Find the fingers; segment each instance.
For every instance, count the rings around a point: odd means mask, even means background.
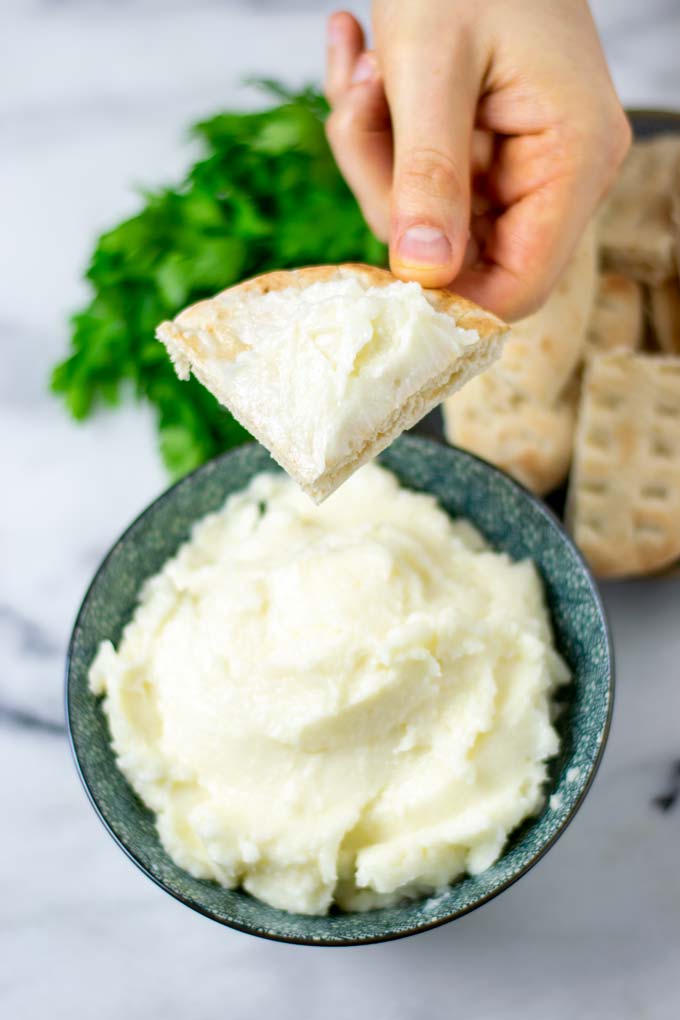
[[[504,139],[496,145],[494,158],[486,176],[486,192],[497,215],[490,224],[486,215],[472,221],[482,252],[481,264],[469,266],[454,283],[457,291],[508,319],[517,319],[529,314],[542,304],[557,281],[600,199],[607,181],[622,158],[626,146],[625,129],[621,130],[621,140],[615,139],[593,155],[590,137],[561,126]],[[478,227],[482,222],[485,232],[483,238]]]
[[[333,14],[329,19],[327,27],[327,50],[325,94],[331,106],[335,105],[349,86],[355,63],[364,48],[364,35],[360,24],[352,14],[340,11]]]
[[[449,285],[461,268],[469,238],[471,143],[476,104],[480,82],[473,51],[460,24],[442,8],[439,22],[430,5],[413,5],[401,7],[399,18],[376,24],[376,40],[392,121],[394,140],[394,168],[390,236],[390,261],[393,272],[401,278],[415,280],[427,287]]]
[[[575,199],[576,179],[555,181],[522,197],[491,224],[487,222],[481,262],[462,271],[455,282],[455,291],[508,320],[515,320],[531,313],[544,302],[556,282],[588,220],[587,213],[580,217]]]
[[[471,166],[473,177],[477,175],[486,175],[490,170],[494,156],[495,139],[491,131],[475,129],[472,134],[471,155]]]
[[[326,125],[328,139],[341,172],[354,194],[371,229],[380,240],[387,241],[389,230],[389,198],[392,175],[392,143],[389,111],[375,54],[363,51],[363,32],[354,18],[345,12],[331,16],[328,27],[329,42],[326,92],[333,108]]]

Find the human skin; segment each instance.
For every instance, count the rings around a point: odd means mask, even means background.
[[[631,130],[615,92],[588,4],[581,0],[375,0],[373,7],[373,49],[367,49],[363,28],[350,12],[337,12],[329,18],[326,91],[332,110],[327,123],[328,138],[340,168],[377,237],[389,243],[391,270],[400,278],[433,287],[449,287],[509,320],[522,317],[543,304],[630,146]]]

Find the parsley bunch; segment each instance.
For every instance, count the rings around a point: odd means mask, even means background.
[[[205,153],[177,187],[146,193],[143,210],[100,237],[86,274],[94,293],[89,305],[74,316],[70,355],[54,368],[51,385],[76,419],[86,419],[100,401],[115,406],[128,388],[156,407],[161,455],[173,476],[179,477],[217,453],[247,440],[248,434],[193,377],[188,383],[178,381],[164,348],[154,337],[155,327],[187,305],[259,272],[308,264],[356,261],[384,264],[386,251],[368,230],[355,201],[336,167],[324,136],[325,101],[313,88],[293,95],[271,81],[262,84],[283,102],[258,113],[224,113],[193,126],[192,133],[200,139]]]

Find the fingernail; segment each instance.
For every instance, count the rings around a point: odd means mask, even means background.
[[[364,53],[358,59],[353,72],[351,80],[351,84],[358,84],[369,80],[374,76],[375,68],[375,60],[370,54]]]
[[[447,264],[451,260],[452,252],[450,244],[446,236],[440,229],[424,224],[420,224],[407,229],[398,241],[397,254],[400,260],[406,262],[414,264],[441,265]]]

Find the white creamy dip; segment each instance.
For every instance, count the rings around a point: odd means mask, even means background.
[[[436,310],[417,283],[396,281],[386,286],[365,286],[355,277],[314,283],[302,289],[290,288],[260,294],[226,293],[218,297],[213,314],[219,316],[221,305],[228,314],[223,328],[232,334],[241,350],[232,360],[224,357],[224,343],[216,343],[210,329],[197,329],[202,343],[201,357],[206,372],[220,390],[228,393],[248,421],[260,421],[265,412],[275,448],[284,449],[306,479],[315,480],[330,464],[347,458],[415,393],[428,386],[452,365],[452,358],[480,341],[477,330],[458,328],[450,315]],[[179,370],[188,375],[189,364]]]
[[[90,671],[91,688],[102,695],[120,768],[156,817],[160,838],[173,859],[193,875],[244,888],[267,903],[290,911],[324,914],[334,902],[348,910],[366,909],[410,896],[435,894],[460,874],[484,870],[501,854],[509,832],[544,803],[545,761],[557,751],[559,741],[551,722],[551,692],[569,676],[554,647],[540,581],[533,565],[490,550],[469,522],[451,520],[430,497],[401,489],[390,472],[368,464],[321,506],[316,506],[283,474],[264,474],[195,526],[191,538],[147,585],[117,650],[104,641]]]

